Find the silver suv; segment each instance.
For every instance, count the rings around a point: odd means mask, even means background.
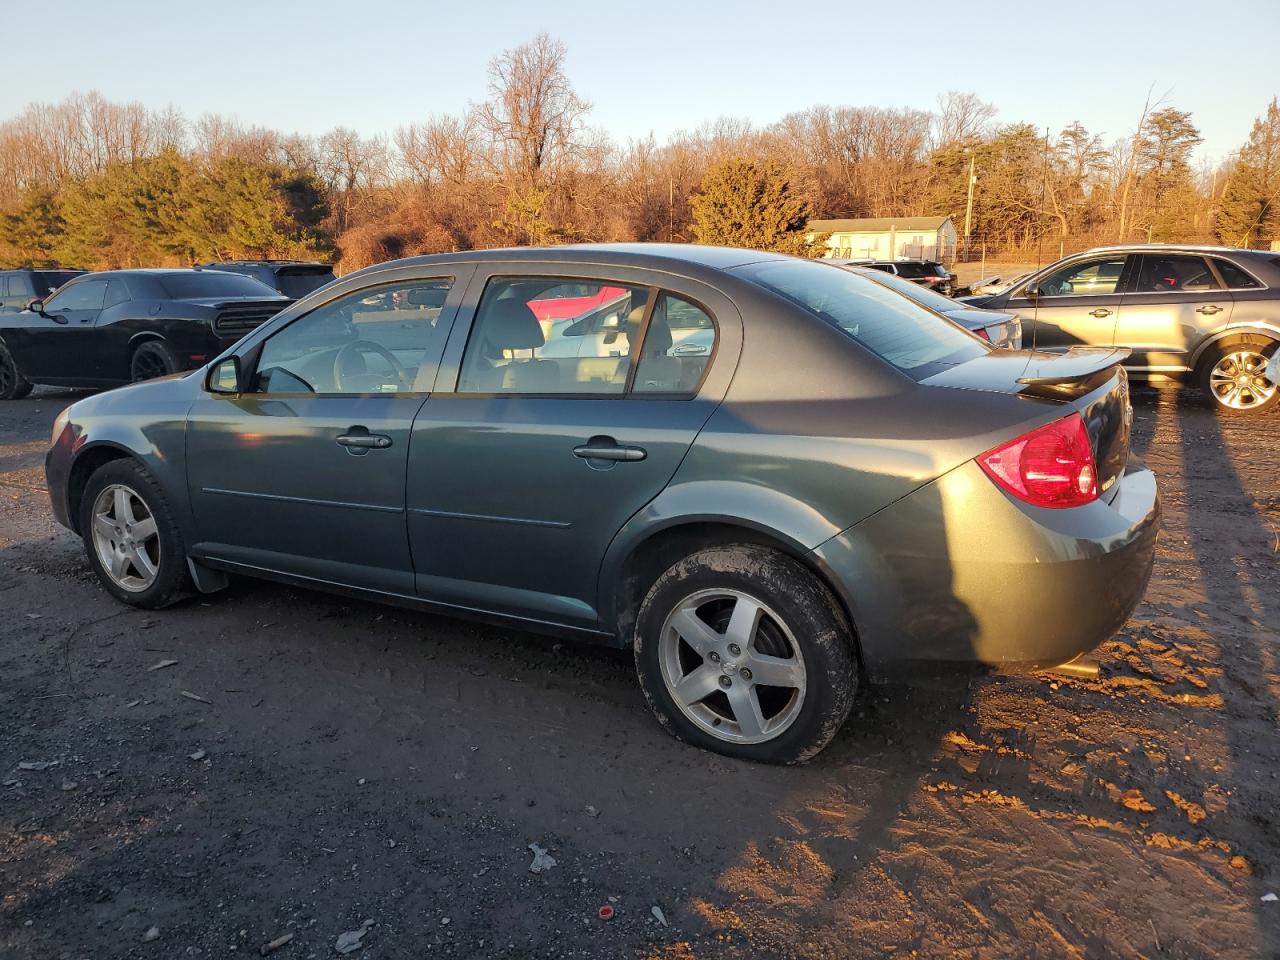
[[[1081,344],[1129,347],[1132,353],[1126,362],[1131,378],[1189,383],[1199,386],[1209,404],[1223,414],[1257,414],[1280,403],[1280,387],[1264,376],[1268,358],[1280,348],[1280,257],[1275,252],[1206,246],[1151,244],[1097,248],[1059,260],[997,295],[963,298],[972,305],[1016,312],[1024,318],[1024,347],[1056,349]]]

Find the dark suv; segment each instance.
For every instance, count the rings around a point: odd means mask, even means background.
[[[1132,379],[1181,382],[1199,385],[1210,406],[1227,415],[1259,413],[1280,404],[1280,388],[1264,374],[1269,358],[1280,349],[1280,256],[1271,251],[1192,245],[1153,244],[1101,247],[1054,262],[996,295],[962,298],[974,306],[1015,312],[1023,318],[1024,346],[1057,350],[1080,344],[1130,348],[1126,365]]]
[[[196,268],[232,272],[251,277],[264,283],[286,296],[296,300],[334,280],[335,276],[332,266],[313,261],[279,260],[238,260],[201,264]]]
[[[86,271],[69,268],[57,268],[43,269],[23,268],[21,269],[0,271],[0,313],[17,313],[24,309],[31,300],[44,298],[63,284],[81,275]]]
[[[935,261],[910,259],[896,260],[857,260],[845,261],[850,265],[865,267],[892,274],[947,296],[952,296],[954,289],[954,277],[942,264]]]

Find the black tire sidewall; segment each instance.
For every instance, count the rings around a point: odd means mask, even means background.
[[[148,340],[138,346],[131,355],[130,364],[130,381],[135,382],[144,382],[138,380],[136,376],[136,369],[138,358],[145,354],[155,354],[163,364],[165,372],[156,376],[163,376],[179,372],[179,364],[176,356],[166,343],[158,340]]]
[[[0,386],[0,400],[19,400],[32,393],[33,385],[23,377],[11,353],[4,344],[0,342],[0,365],[9,369],[12,375],[12,383],[7,389]]]
[[[92,474],[86,484],[78,509],[78,519],[87,557],[91,566],[108,592],[124,603],[142,608],[157,609],[170,605],[185,592],[188,576],[184,544],[173,514],[159,485],[142,465],[132,460],[115,460],[104,465]],[[160,566],[155,582],[143,592],[130,592],[115,584],[102,566],[92,541],[92,518],[93,504],[102,490],[112,484],[119,484],[129,487],[138,495],[156,521],[160,545]]]
[[[1234,417],[1251,417],[1266,414],[1280,405],[1280,389],[1264,404],[1245,410],[1238,410],[1227,406],[1218,401],[1209,384],[1211,370],[1222,357],[1242,347],[1256,348],[1259,353],[1268,358],[1280,347],[1280,342],[1257,335],[1243,335],[1216,343],[1208,350],[1197,371],[1196,382],[1206,404],[1220,415]]]
[[[858,667],[851,631],[842,610],[828,589],[798,562],[776,550],[749,544],[706,548],[678,562],[657,579],[643,601],[637,619],[633,650],[641,688],[650,706],[664,728],[681,740],[728,756],[769,763],[793,763],[805,761],[823,749],[844,723],[852,706],[858,683]],[[660,667],[659,643],[662,627],[670,611],[693,592],[715,588],[738,589],[764,602],[785,621],[802,650],[806,671],[806,694],[800,713],[790,727],[775,739],[759,744],[737,744],[715,738],[685,716],[668,691]]]

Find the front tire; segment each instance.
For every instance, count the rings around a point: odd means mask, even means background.
[[[1222,341],[1209,348],[1197,372],[1197,381],[1207,404],[1218,413],[1227,416],[1251,416],[1272,409],[1280,402],[1280,386],[1269,382],[1264,372],[1270,356],[1280,347],[1280,342],[1256,335],[1246,335]]]
[[[155,340],[143,342],[134,352],[130,366],[130,380],[135,383],[179,372],[180,365],[177,357],[165,343]]]
[[[770,763],[796,763],[811,758],[825,747],[847,718],[856,692],[858,671],[851,630],[840,606],[827,588],[799,563],[776,550],[741,543],[704,549],[676,563],[656,580],[643,601],[637,618],[634,652],[642,692],[661,724],[680,740],[729,756]]]
[[[79,508],[79,524],[89,562],[108,592],[127,605],[157,610],[173,603],[189,588],[185,549],[176,521],[160,486],[140,464],[132,460],[116,460],[103,465],[89,477]]]
[[[21,374],[11,354],[2,342],[0,344],[0,401],[21,399],[27,396],[32,392],[33,384],[25,379]]]

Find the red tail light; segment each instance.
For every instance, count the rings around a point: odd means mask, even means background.
[[[974,333],[981,338],[990,343],[991,341],[991,337],[985,328],[978,328],[972,331]]]
[[[980,467],[1005,491],[1032,505],[1053,508],[1075,507],[1091,502],[1099,496],[1097,472],[1090,440],[1083,420],[1078,412],[1065,418],[1038,428],[976,458]]]

